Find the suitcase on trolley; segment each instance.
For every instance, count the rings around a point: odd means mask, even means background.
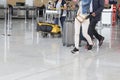
[[[62,40],[63,46],[67,46],[67,47],[75,45],[74,44],[74,21],[72,20],[66,20],[64,23],[64,25],[62,35]]]
[[[51,23],[45,22],[38,22],[37,25],[37,30],[36,28],[37,32],[40,31],[42,32],[43,37],[46,37],[49,32],[51,35],[57,34],[61,34],[61,30],[59,25]]]

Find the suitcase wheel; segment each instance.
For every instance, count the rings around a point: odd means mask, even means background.
[[[51,37],[54,38],[55,37],[53,33],[51,33]]]
[[[63,46],[65,46],[65,43],[63,43]]]
[[[42,37],[45,38],[48,36],[48,33],[41,33]]]

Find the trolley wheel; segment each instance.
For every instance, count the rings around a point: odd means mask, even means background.
[[[43,38],[46,38],[48,35],[48,33],[42,32],[41,34]]]

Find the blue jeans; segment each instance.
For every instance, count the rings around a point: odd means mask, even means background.
[[[89,11],[91,0],[81,0],[82,2],[82,13],[85,14],[91,12]]]
[[[63,17],[60,17],[61,28],[63,29],[64,23],[66,16],[61,16]],[[55,22],[54,23],[59,25],[59,18],[55,18]]]

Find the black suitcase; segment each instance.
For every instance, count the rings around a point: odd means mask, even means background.
[[[51,23],[45,22],[38,22],[37,25],[37,29],[36,27],[37,32],[41,31],[41,35],[44,37],[47,37],[48,34],[51,34],[52,37],[55,37],[53,36],[57,34],[60,35],[61,34],[61,30],[59,25]]]

